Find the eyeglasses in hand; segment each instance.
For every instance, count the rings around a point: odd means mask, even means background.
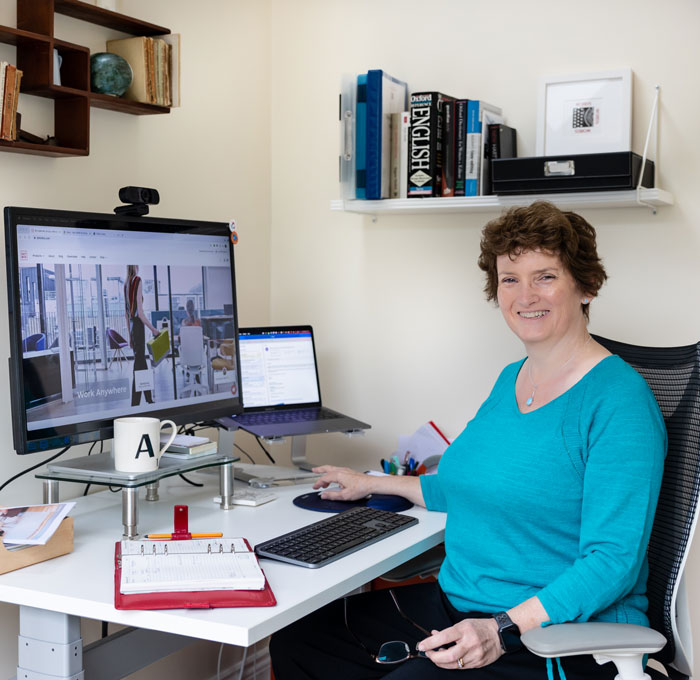
[[[344,599],[344,620],[346,628],[350,634],[355,640],[368,654],[377,664],[397,664],[413,658],[426,658],[425,652],[416,651],[412,652],[409,645],[404,641],[392,641],[384,642],[380,647],[376,655],[371,652],[367,647],[355,634],[349,626],[348,619],[347,596]],[[389,593],[399,614],[408,622],[423,633],[427,637],[431,636],[430,632],[408,617],[401,608],[394,593],[393,589],[389,589]]]

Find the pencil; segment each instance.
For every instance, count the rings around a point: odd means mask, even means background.
[[[193,538],[216,538],[224,536],[221,532],[215,532],[213,533],[192,533],[191,536]],[[148,539],[172,539],[174,535],[170,534],[147,534],[146,537]]]

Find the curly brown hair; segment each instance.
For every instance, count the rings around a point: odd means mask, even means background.
[[[497,301],[498,278],[496,262],[498,256],[506,254],[516,256],[527,251],[540,251],[558,255],[563,265],[572,276],[582,293],[595,297],[608,277],[596,250],[596,231],[582,216],[572,212],[563,212],[547,201],[537,201],[528,206],[511,208],[498,218],[487,223],[482,232],[481,251],[477,264],[487,274],[484,290],[489,301]],[[587,304],[582,306],[583,313],[588,319],[589,309]]]

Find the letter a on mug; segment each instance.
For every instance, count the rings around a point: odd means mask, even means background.
[[[141,438],[137,452],[135,458],[138,459],[140,454],[144,451],[144,446],[148,453],[151,458],[155,456],[150,438],[148,434],[144,434]]]

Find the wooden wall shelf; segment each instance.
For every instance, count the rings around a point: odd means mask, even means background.
[[[135,115],[169,114],[170,108],[131,101],[90,91],[90,53],[88,48],[55,38],[54,33],[54,13],[60,14],[133,35],[151,36],[171,33],[167,28],[104,9],[80,0],[17,0],[17,28],[0,26],[0,43],[17,46],[16,65],[23,70],[20,93],[54,99],[54,134],[57,145],[33,144],[21,141],[12,142],[0,140],[0,151],[7,151],[57,157],[89,155],[89,128],[91,107]],[[53,49],[57,49],[62,58],[60,86],[53,84]]]

